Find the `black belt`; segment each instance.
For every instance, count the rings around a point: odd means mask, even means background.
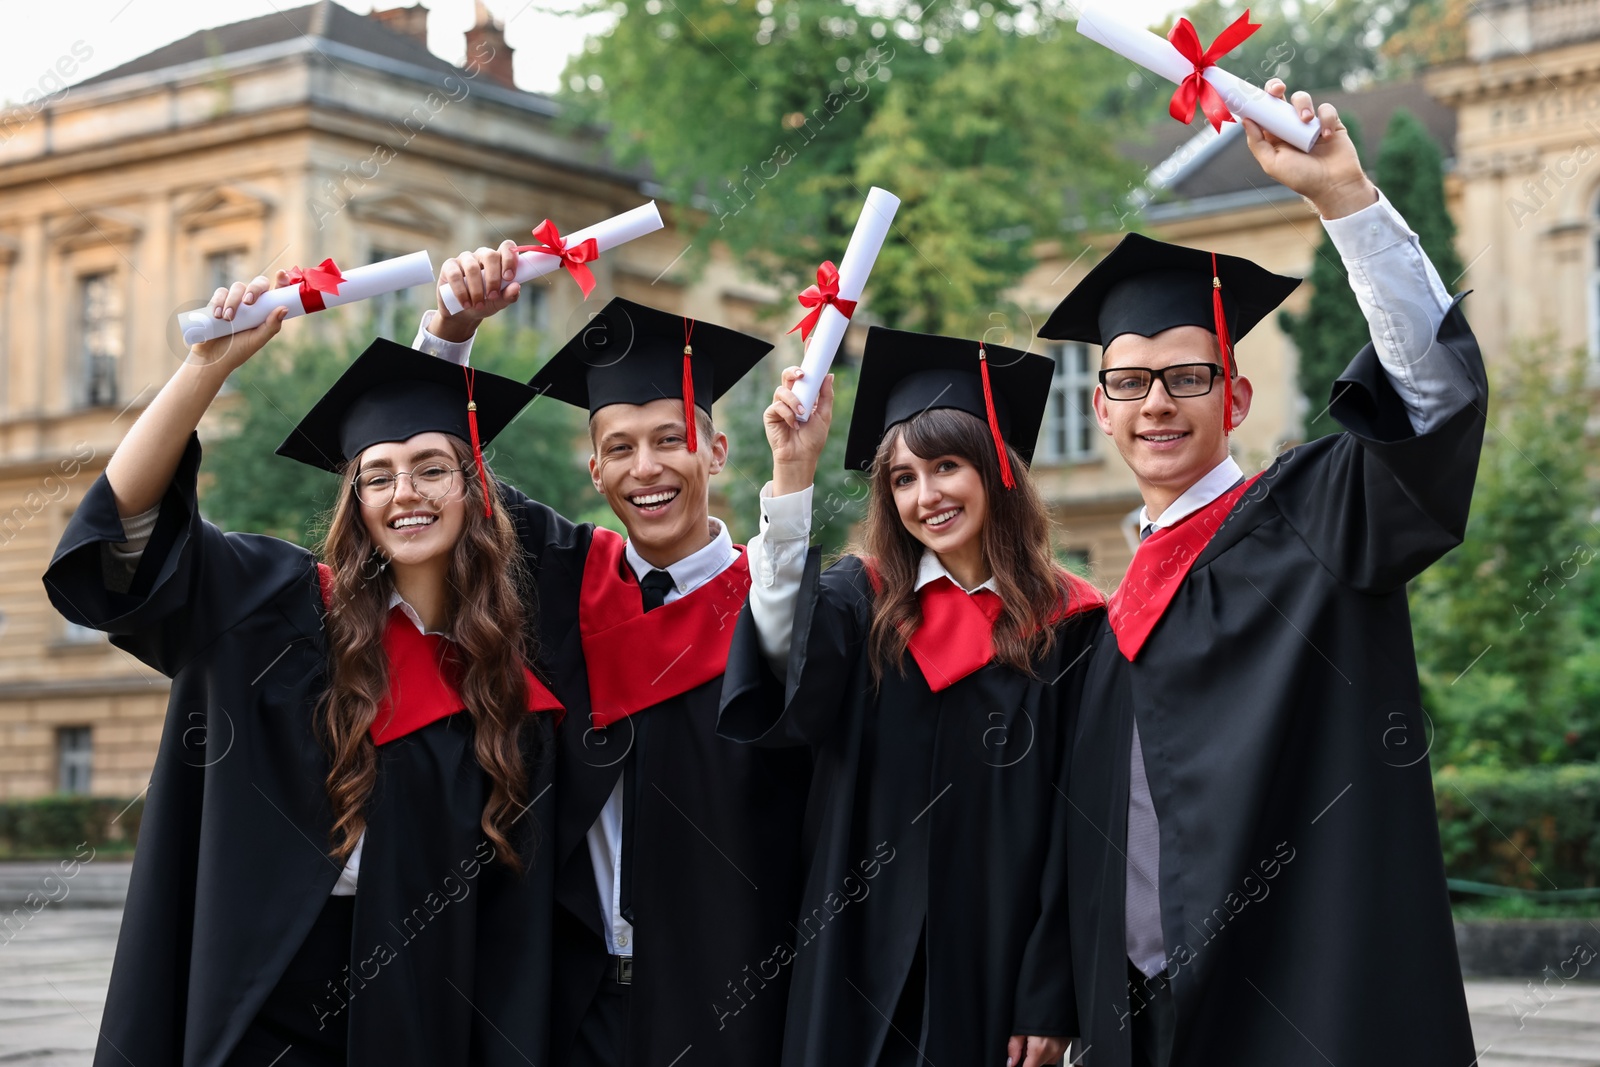
[[[608,962],[605,973],[606,980],[625,985],[631,985],[633,981],[633,956],[608,955]]]

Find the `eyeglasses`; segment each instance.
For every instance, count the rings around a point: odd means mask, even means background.
[[[1160,369],[1141,367],[1118,367],[1099,371],[1099,379],[1106,397],[1111,400],[1132,401],[1144,399],[1149,393],[1155,380],[1160,380],[1168,396],[1175,398],[1189,398],[1207,395],[1211,391],[1216,377],[1224,372],[1224,367],[1213,363],[1190,363],[1173,365]]]
[[[385,470],[373,470],[360,474],[353,483],[355,493],[362,504],[371,507],[383,507],[391,503],[397,492],[400,478],[409,477],[416,493],[430,503],[437,502],[450,494],[456,486],[456,477],[465,468],[452,468],[434,463],[416,470],[393,472]]]

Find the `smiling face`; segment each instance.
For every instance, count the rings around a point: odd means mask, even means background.
[[[727,437],[719,432],[706,433],[710,423],[704,417],[698,422],[698,451],[688,451],[682,400],[662,398],[643,405],[609,404],[591,416],[590,429],[595,451],[589,462],[593,483],[623,522],[636,551],[654,566],[665,567],[690,555],[710,542],[708,506],[709,479],[723,468],[727,455]]]
[[[1228,456],[1228,437],[1223,431],[1223,403],[1231,394],[1235,427],[1244,421],[1250,407],[1252,388],[1247,378],[1237,377],[1228,388],[1219,374],[1208,394],[1189,398],[1171,398],[1160,381],[1153,381],[1148,395],[1142,400],[1117,401],[1106,398],[1102,387],[1096,387],[1093,402],[1099,427],[1113,439],[1120,454],[1136,476],[1146,503],[1153,517]],[[1215,336],[1199,326],[1178,326],[1149,337],[1128,333],[1114,338],[1104,351],[1102,368],[1141,367],[1160,369],[1182,363],[1221,363]]]
[[[375,505],[360,501],[360,514],[369,538],[387,560],[399,567],[446,564],[465,527],[465,475],[458,468],[464,466],[450,437],[442,432],[422,433],[402,442],[389,442],[371,445],[359,456],[356,482],[371,481],[371,490],[381,496],[391,486],[395,493],[387,504]],[[410,476],[396,478],[397,472],[411,472]]]
[[[899,435],[890,457],[889,483],[900,520],[913,537],[940,556],[949,568],[961,560],[982,561],[982,534],[988,510],[982,474],[970,460],[955,454],[926,458],[916,455]]]

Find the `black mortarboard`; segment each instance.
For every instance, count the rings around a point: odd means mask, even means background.
[[[1187,325],[1199,326],[1217,334],[1229,378],[1235,369],[1232,359],[1233,343],[1244,336],[1290,295],[1301,280],[1273,273],[1247,259],[1162,242],[1137,234],[1129,234],[1061,301],[1038,334],[1041,338],[1078,341],[1104,346],[1125,332],[1151,337],[1167,329]],[[1225,427],[1231,431],[1231,405],[1224,404]]]
[[[712,405],[774,348],[770,342],[718,325],[670,313],[615,297],[552,357],[528,383],[537,392],[587,410],[591,416],[602,407],[617,403],[641,405],[663,398],[684,399],[690,451],[695,450],[696,422],[687,409],[693,403],[710,413]]]
[[[1047,357],[972,340],[899,331],[874,326],[869,328],[864,345],[845,455],[846,469],[867,470],[885,434],[893,426],[933,407],[962,410],[986,422],[995,438],[1003,478],[1008,487],[1014,484],[1002,442],[1011,446],[1030,464],[1049,395],[1055,363]]]
[[[404,440],[424,432],[450,433],[471,443],[481,473],[481,447],[502,431],[537,393],[527,385],[510,378],[467,368],[384,339],[375,340],[346,370],[277,449],[278,454],[333,473],[372,444]]]

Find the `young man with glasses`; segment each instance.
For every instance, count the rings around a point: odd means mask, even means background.
[[[1486,377],[1472,333],[1409,229],[1367,178],[1334,107],[1321,105],[1322,141],[1305,154],[1245,122],[1249,146],[1266,173],[1313,203],[1344,261],[1373,338],[1334,387],[1330,407],[1347,431],[1295,447],[1249,478],[1229,454],[1229,432],[1249,414],[1253,390],[1233,361],[1232,346],[1299,284],[1240,259],[1128,236],[1056,309],[1040,335],[1104,346],[1094,414],[1136,477],[1143,497],[1140,549],[1108,607],[1108,626],[1090,655],[1069,788],[1074,815],[1068,861],[1074,973],[1087,1063],[1270,1067],[1289,1063],[1470,1064],[1475,1058],[1446,891],[1406,599],[1406,582],[1463,539],[1485,421]],[[1291,103],[1309,120],[1310,95],[1296,92]]]

